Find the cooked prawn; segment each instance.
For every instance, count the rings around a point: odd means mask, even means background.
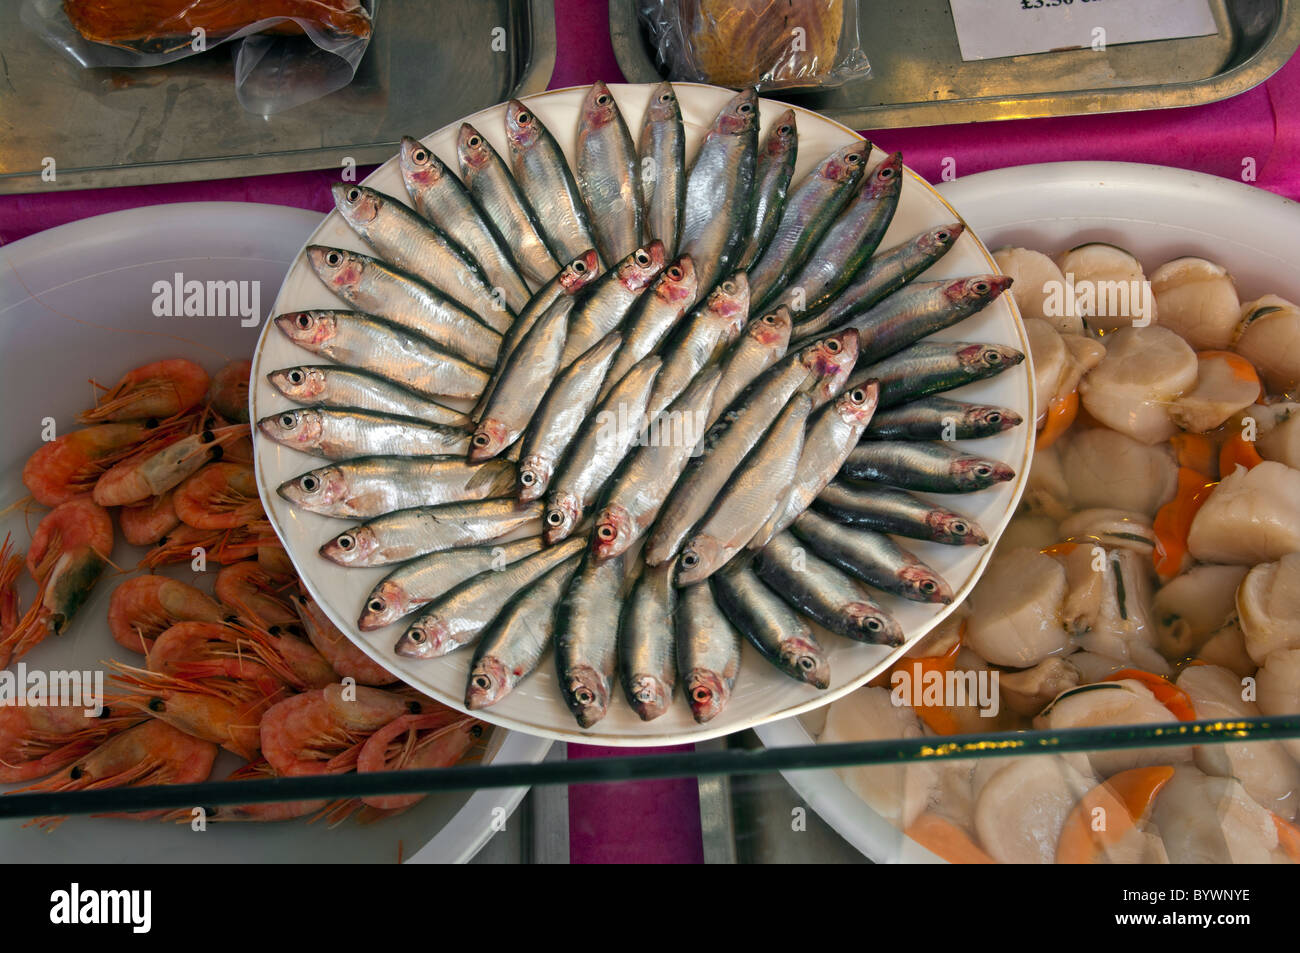
[[[263,512],[257,489],[253,468],[249,465],[230,463],[211,463],[196,472],[177,487],[173,502],[177,514],[183,523],[198,529],[232,529],[263,517]]]
[[[100,397],[95,408],[78,416],[82,422],[127,420],[145,418],[168,418],[184,413],[199,403],[209,386],[209,377],[202,367],[187,359],[168,359],[147,364],[130,371]]]
[[[111,634],[118,644],[133,651],[148,654],[156,639],[165,631],[178,622],[191,621],[219,623],[228,615],[217,602],[196,588],[180,581],[157,575],[145,575],[128,579],[117,586],[110,599],[108,610],[108,622]]]
[[[216,744],[246,760],[255,760],[260,754],[260,722],[264,713],[275,702],[273,698],[250,698],[246,692],[222,683],[185,679],[110,662],[115,682],[130,690],[134,694],[113,697],[113,707],[126,707],[154,717],[190,735]]]
[[[47,779],[21,789],[22,792],[41,791],[49,792],[167,784],[199,783],[208,778],[218,750],[216,744],[192,737],[160,720],[149,719],[114,735],[89,752]],[[37,818],[33,823],[49,828],[57,824],[62,818]]]
[[[341,683],[307,692],[279,702],[266,712],[261,723],[262,752],[277,774],[288,776],[346,772],[354,765],[361,744],[372,733],[400,716],[419,712],[419,704],[399,695],[367,687],[346,688]],[[350,692],[355,692],[355,700],[347,700]]]
[[[358,756],[356,768],[359,774],[378,771],[448,767],[460,761],[484,734],[485,724],[446,707],[434,712],[401,716],[378,730],[366,740]],[[361,801],[373,808],[386,811],[405,810],[424,798],[424,794],[363,797]]]
[[[256,561],[242,561],[225,567],[217,575],[214,585],[214,596],[231,609],[244,621],[254,626],[266,629],[276,626],[292,625],[298,621],[298,617],[288,597],[276,592],[276,584]]]
[[[235,683],[252,698],[275,697],[285,689],[287,672],[277,672],[251,652],[246,631],[233,625],[198,621],[183,621],[174,624],[159,635],[148,653],[146,665],[148,671],[187,680],[223,679],[222,685],[233,689]]]
[[[102,506],[127,505],[142,502],[177,487],[211,461],[222,458],[224,447],[248,436],[248,428],[241,424],[214,429],[206,428],[186,436],[176,436],[162,446],[156,442],[112,466],[94,484],[93,499]]]
[[[8,534],[0,547],[0,643],[16,629],[20,614],[19,596],[17,590],[17,580],[24,563],[24,558],[21,554],[15,553],[11,538]]]
[[[38,525],[27,556],[27,567],[40,588],[33,604],[0,640],[0,669],[21,657],[50,635],[62,632],[85,600],[106,566],[113,547],[113,525],[109,513],[89,500],[79,499],[62,504],[44,517]]]
[[[296,570],[281,542],[276,538],[263,543],[258,546],[256,556],[258,564],[266,574],[274,578],[291,579],[296,577]]]
[[[324,657],[340,677],[350,677],[362,685],[378,686],[390,684],[396,680],[395,676],[367,656],[339,629],[334,625],[316,603],[305,595],[298,595],[295,600],[295,607],[303,629],[311,643]]]
[[[167,564],[190,561],[194,557],[196,549],[202,550],[208,559],[224,565],[255,557],[260,547],[276,537],[268,521],[261,520],[227,531],[198,529],[182,524],[158,541],[157,545],[144,556],[139,564],[139,568],[155,568]]]
[[[330,806],[331,802],[324,800],[308,800],[284,802],[266,802],[237,805],[219,805],[206,808],[206,820],[229,822],[261,822],[289,820],[316,813]],[[275,777],[276,773],[264,759],[260,758],[238,768],[228,776],[226,780],[266,779]],[[188,824],[193,820],[193,812],[189,809],[183,809],[167,814],[164,819]]]
[[[224,418],[232,422],[241,422],[245,424],[249,423],[249,386],[252,361],[245,359],[230,362],[220,369],[213,377],[207,393],[207,403]]]
[[[90,496],[102,475],[117,463],[153,441],[169,437],[174,427],[148,427],[144,422],[104,424],[66,433],[43,445],[29,457],[23,469],[22,481],[37,503],[52,507],[76,499]]]
[[[16,783],[33,780],[55,772],[88,753],[113,734],[139,721],[140,717],[106,706],[99,717],[88,716],[83,706],[2,706],[0,710],[0,783]]]
[[[138,504],[123,506],[119,513],[119,524],[124,538],[129,544],[139,546],[150,546],[155,544],[179,525],[179,519],[176,515],[172,501],[172,491],[167,492]]]

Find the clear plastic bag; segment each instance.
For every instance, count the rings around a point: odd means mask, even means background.
[[[858,32],[858,0],[640,0],[640,15],[648,27],[660,62],[673,80],[704,82],[736,88],[755,86],[762,90],[833,88],[870,75],[870,65],[862,49]]]
[[[196,55],[227,42],[239,43],[234,53],[236,93],[241,104],[251,112],[265,116],[324,96],[350,83],[369,43],[377,0],[89,0],[25,0],[21,18],[26,26],[81,67],[153,67]]]

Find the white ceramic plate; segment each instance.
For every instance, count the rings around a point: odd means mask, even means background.
[[[250,355],[257,341],[258,325],[242,326],[238,317],[158,317],[153,314],[154,283],[182,273],[186,280],[240,280],[260,283],[262,315],[304,240],[321,219],[317,212],[245,203],[189,203],[123,211],[71,223],[0,248],[0,407],[4,407],[4,440],[0,445],[0,509],[27,495],[20,474],[27,457],[39,446],[44,418],[53,418],[60,434],[75,428],[74,415],[94,403],[90,378],[109,383],[133,367],[160,358],[187,356],[214,372],[227,361]],[[211,825],[201,835],[181,826],[74,816],[51,834],[16,821],[0,821],[0,858],[33,862],[394,862],[400,857],[466,862],[486,842],[505,813],[513,812],[526,788],[431,795],[404,816],[365,827],[349,822],[329,831],[301,820],[275,824]],[[48,639],[22,660],[33,671],[98,669],[102,659],[134,660],[110,638],[105,622],[110,593],[125,577],[103,577],[65,634]],[[497,730],[487,756],[494,763],[541,761],[551,743],[543,739]],[[0,516],[0,537],[10,531],[22,551],[45,509],[35,506],[29,515],[18,509]],[[113,561],[122,567],[135,567],[144,551],[121,542],[120,534]],[[167,573],[210,590],[210,578],[196,577],[187,567]],[[223,754],[212,777],[219,778],[238,761]],[[25,606],[31,602],[30,584],[23,591]]]
[[[1052,254],[1084,242],[1101,241],[1119,245],[1137,256],[1149,275],[1159,264],[1180,256],[1206,257],[1225,266],[1233,275],[1243,302],[1271,292],[1300,301],[1300,205],[1258,188],[1196,172],[1133,163],[1071,162],[1017,167],[978,174],[940,186],[940,190],[991,247],[1020,246]],[[935,857],[906,838],[848,788],[834,771],[786,772],[788,782],[840,835],[876,862],[931,860]],[[766,747],[813,745],[817,731],[797,717],[758,727],[757,733]]]
[[[604,719],[590,730],[580,729],[560,697],[551,660],[498,705],[476,714],[489,721],[558,739],[613,745],[667,745],[719,736],[822,705],[870,679],[897,653],[826,636],[833,685],[822,692],[784,676],[746,645],[741,671],[727,708],[707,725],[697,725],[680,698],[661,718],[645,724],[619,696]],[[319,557],[318,547],[349,524],[294,509],[274,492],[281,483],[321,464],[319,459],[280,446],[258,434],[258,479],[267,512],[312,592],[333,619],[365,651],[407,681],[448,704],[461,708],[472,648],[429,661],[404,659],[392,651],[403,624],[361,634],[355,623],[365,597],[387,569],[342,568]],[[1011,464],[1018,478],[986,491],[945,502],[975,519],[996,540],[1020,496],[1033,433],[1025,426],[979,442],[980,451]],[[957,221],[957,214],[919,177],[909,170],[897,214],[881,247],[897,244],[926,229]],[[310,357],[267,323],[255,360],[251,401],[256,420],[294,406],[266,382],[266,374]],[[961,601],[981,571],[991,547],[952,547],[908,541],[909,547],[945,576]],[[1010,345],[1027,352],[1023,330],[1006,296],[942,337]],[[796,106],[799,135],[798,179],[830,152],[860,138],[845,127]],[[540,94],[527,100],[571,158],[585,86]],[[715,87],[676,83],[686,128],[688,162],[717,112],[733,94]],[[1010,407],[1029,421],[1034,419],[1027,364],[991,380],[963,388],[956,396]],[[285,279],[274,313],[304,309],[346,307],[323,286],[301,254]],[[968,231],[927,278],[952,277],[996,271],[991,255]],[[912,639],[920,638],[952,609],[882,597]],[[323,222],[309,242],[365,251],[364,245],[336,211]],[[611,89],[630,128],[639,129],[651,86],[616,85]],[[468,120],[505,156],[504,105],[473,114]],[[366,182],[381,192],[407,199],[395,158],[373,173]],[[452,169],[457,167],[455,140],[460,123],[454,123],[423,139]],[[762,133],[787,106],[767,100],[761,101]],[[873,162],[885,158],[877,149]]]

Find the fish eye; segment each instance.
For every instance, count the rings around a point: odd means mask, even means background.
[[[815,660],[808,656],[803,656],[799,658],[797,663],[799,668],[805,671],[812,671],[816,665]]]
[[[710,702],[712,699],[712,692],[707,688],[703,686],[697,686],[692,692],[692,699],[696,702],[701,704]]]
[[[584,687],[574,692],[575,700],[582,705],[590,705],[594,700],[594,696],[592,692]]]
[[[326,263],[331,266],[337,266],[343,262],[343,256],[339,251],[335,250],[329,252],[326,256]]]
[[[611,97],[606,94],[602,94],[596,97],[595,102],[597,105],[602,106],[607,105],[611,101]]]
[[[675,281],[680,279],[684,276],[682,271],[678,266],[669,267],[667,274],[670,279]]]
[[[873,632],[877,632],[881,630],[883,626],[880,620],[875,618],[871,618],[866,621],[865,626],[867,629]]]
[[[986,294],[991,288],[990,284],[986,281],[979,281],[974,284],[973,288],[977,294]]]
[[[531,486],[535,483],[536,479],[535,475],[530,471],[526,470],[520,473],[519,478],[520,484],[526,487]]]
[[[777,321],[776,315],[773,313],[769,313],[760,320],[769,325],[774,325]]]
[[[386,605],[382,599],[374,598],[368,604],[368,608],[371,612],[378,613],[382,612],[386,609]]]
[[[990,350],[984,352],[983,359],[986,364],[990,366],[994,366],[1000,363],[1000,355],[995,351]]]
[[[659,98],[659,102],[664,103],[670,103],[673,99],[673,95],[668,92],[663,92]]]
[[[894,168],[887,166],[878,171],[879,178],[886,180],[893,177],[894,173]]]
[[[634,256],[636,262],[641,265],[647,265],[650,261],[650,256],[642,250],[638,250]]]
[[[482,448],[488,446],[490,442],[490,438],[488,434],[481,431],[473,435],[471,442],[476,447]]]
[[[986,416],[986,420],[991,423],[996,424],[1002,422],[1002,416],[999,412],[991,412]]]
[[[921,583],[919,588],[926,593],[932,593],[936,591],[938,585],[932,580],[926,580]]]
[[[547,513],[546,520],[547,524],[553,527],[560,527],[564,522],[564,514],[560,511],[554,509]]]
[[[281,414],[280,421],[281,426],[287,429],[291,429],[295,427],[297,422],[295,414],[291,413]]]
[[[936,233],[936,238],[941,242],[945,242],[949,240],[952,234],[946,229]]]
[[[790,134],[792,130],[791,126],[788,124],[782,124],[777,130],[778,135],[782,136],[786,136]]]
[[[572,268],[575,273],[580,274],[584,273],[587,269],[586,263],[581,260],[575,260],[572,264]]]
[[[636,699],[641,702],[646,703],[650,702],[654,700],[654,692],[648,688],[644,688],[636,693]]]
[[[306,313],[300,313],[297,317],[295,322],[297,326],[303,329],[310,328],[313,323],[312,317]],[[298,383],[298,381],[293,382]]]
[[[976,466],[973,471],[977,476],[986,477],[992,474],[992,468],[986,465],[982,464]]]
[[[720,288],[725,294],[734,294],[736,289],[734,282],[729,280],[724,282],[723,282]]]
[[[851,153],[845,158],[849,165],[855,165],[862,161],[862,156],[857,153]]]
[[[349,550],[353,548],[355,542],[352,536],[348,534],[344,534],[339,536],[336,540],[338,547],[344,550]]]
[[[614,529],[608,525],[603,525],[597,528],[597,534],[600,539],[607,541],[612,540],[615,535]]]
[[[826,341],[826,349],[833,354],[839,353],[842,347],[838,339],[834,338],[831,338]]]
[[[419,629],[412,629],[409,633],[409,637],[414,643],[419,644],[424,643],[427,637],[423,631]]]
[[[474,688],[484,691],[491,689],[491,681],[485,674],[481,674],[474,676],[473,681]]]
[[[850,400],[855,403],[861,403],[865,401],[866,397],[865,391],[861,389],[854,389],[849,396]]]
[[[952,522],[950,525],[952,532],[961,535],[965,535],[968,530],[968,526],[962,521],[958,520]]]
[[[472,135],[467,141],[467,145],[472,148],[478,148],[482,141],[479,135]]]
[[[688,570],[695,568],[700,562],[698,555],[693,552],[688,552],[682,556],[681,563],[682,567]]]
[[[359,199],[361,195],[360,191],[356,187],[352,187],[346,192],[346,197],[349,202],[355,202]]]
[[[289,381],[294,384],[302,384],[305,379],[305,375],[299,370],[296,369],[289,372],[287,376]]]
[[[531,114],[526,111],[519,111],[517,118],[518,124],[525,125],[531,122]]]
[[[739,105],[738,112],[743,115],[746,115],[753,111],[753,107],[750,103],[746,102]]]
[[[424,163],[429,159],[429,155],[424,149],[417,149],[412,154],[412,159],[417,163]]]
[[[300,480],[300,485],[303,490],[307,492],[313,492],[318,489],[320,484],[316,477],[310,475],[306,475]]]

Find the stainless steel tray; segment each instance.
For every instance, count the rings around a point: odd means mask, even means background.
[[[545,90],[553,73],[556,51],[554,9],[551,0],[388,0],[378,6],[374,37],[351,85],[326,97],[266,118],[247,113],[236,101],[230,47],[149,69],[81,69],[68,62],[19,22],[20,3],[9,0],[0,9],[0,193],[171,182],[341,166],[349,159],[360,165],[390,158],[402,134],[420,135],[506,98]],[[492,51],[494,28],[505,28],[506,51]],[[47,156],[55,160],[54,182],[39,177]]]
[[[1283,66],[1300,45],[1300,12],[1297,0],[1210,0],[1220,31],[1215,36],[1112,46],[1104,52],[1078,50],[968,62],[961,58],[948,0],[859,0],[861,41],[873,68],[873,76],[827,92],[774,94],[813,109],[856,129],[883,128],[1137,110],[1203,104],[1236,95],[1261,83]],[[646,33],[637,16],[638,0],[610,0],[611,37],[620,68],[629,82],[653,82],[662,78]]]

